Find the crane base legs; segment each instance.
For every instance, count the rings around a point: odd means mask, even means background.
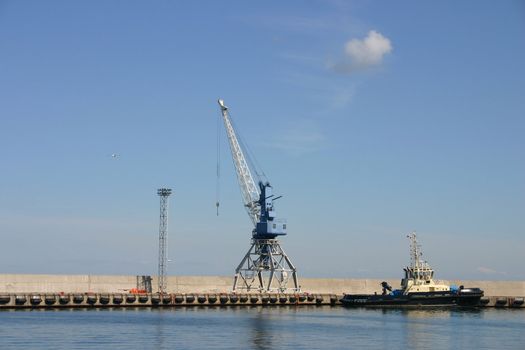
[[[233,291],[260,292],[272,292],[287,293],[300,292],[300,287],[298,282],[296,269],[280,245],[278,239],[261,239],[253,238],[250,248],[237,268],[236,273],[234,278]],[[292,285],[288,286],[290,279]]]

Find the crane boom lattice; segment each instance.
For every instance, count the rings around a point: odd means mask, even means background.
[[[258,189],[251,173],[243,151],[238,140],[228,113],[228,109],[224,104],[222,100],[219,100],[221,111],[229,142],[232,156],[238,180],[240,187],[244,205],[254,225],[259,219],[260,211],[256,204],[259,197]]]

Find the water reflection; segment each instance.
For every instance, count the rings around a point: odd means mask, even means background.
[[[154,311],[158,311],[155,320],[155,327],[154,325],[155,333],[155,337],[154,337],[156,345],[155,348],[158,349],[163,349],[166,342],[166,332],[165,330],[167,321],[166,316],[167,318],[166,311],[170,312],[172,310],[165,310],[161,308]]]
[[[24,349],[33,348],[54,350],[75,348],[110,349],[116,348],[127,349],[272,349],[277,348],[298,349],[311,348],[328,349],[363,348],[386,349],[393,348],[416,349],[448,348],[453,349],[468,348],[521,349],[525,343],[525,319],[523,310],[471,309],[464,310],[424,309],[353,309],[322,307],[265,307],[234,307],[157,309],[141,308],[63,310],[0,312],[0,349]]]
[[[251,320],[250,324],[251,334],[251,340],[254,349],[264,349],[273,348],[271,333],[271,320],[268,316],[264,311],[262,307],[256,307],[256,312],[255,316]]]
[[[380,308],[382,314],[387,315],[395,315],[404,316],[410,319],[416,319],[441,318],[460,317],[468,315],[476,315],[481,314],[485,311],[480,308],[446,308],[430,307],[421,309],[417,308]]]
[[[450,325],[457,323],[456,318],[466,317],[471,318],[483,311],[479,309],[454,309],[432,308],[426,308],[424,309],[403,309],[394,311],[390,310],[382,313],[386,315],[392,315],[396,314],[400,317],[401,325],[404,335],[402,338],[406,343],[404,347],[415,349],[446,348],[454,348],[458,347],[457,339],[461,323],[454,327]]]

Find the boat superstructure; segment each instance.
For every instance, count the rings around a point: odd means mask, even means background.
[[[443,283],[437,283],[434,279],[434,271],[426,260],[424,260],[421,247],[418,243],[416,233],[414,232],[406,236],[410,239],[410,266],[404,268],[404,277],[401,281],[401,289],[404,295],[416,292],[426,292],[447,291],[451,290],[450,286]]]

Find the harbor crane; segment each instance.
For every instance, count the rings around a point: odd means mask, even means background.
[[[285,219],[278,219],[274,207],[274,201],[280,198],[273,195],[270,183],[259,178],[257,184],[255,181],[245,156],[245,151],[239,142],[229,114],[229,109],[220,98],[218,101],[226,131],[244,205],[254,226],[252,233],[251,244],[249,249],[236,269],[233,284],[233,291],[286,292],[300,292],[296,269],[282,248],[277,237],[286,235],[287,228]],[[289,279],[293,280],[293,286],[288,286]]]

